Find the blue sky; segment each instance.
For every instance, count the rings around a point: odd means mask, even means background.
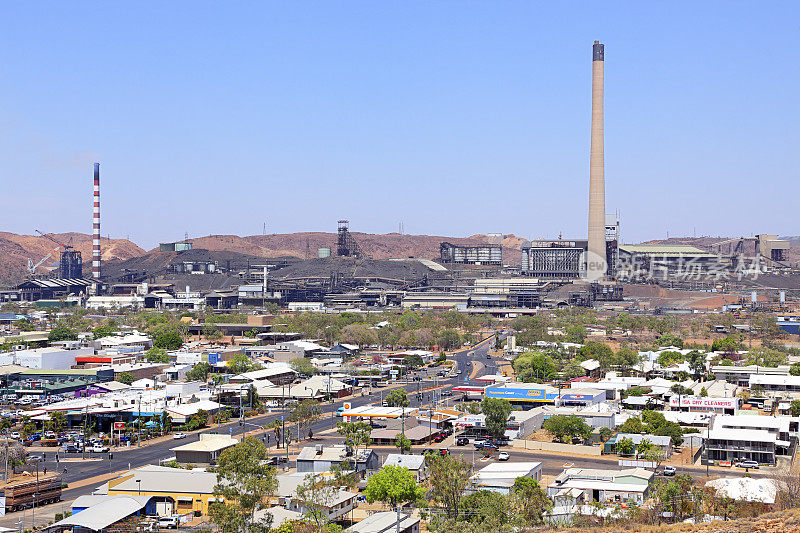
[[[460,236],[490,232],[513,233],[527,237],[585,236],[588,182],[591,45],[596,38],[606,43],[606,170],[608,211],[620,211],[625,242],[679,235],[800,234],[796,215],[800,188],[799,151],[800,2],[278,2],[18,3],[0,4],[0,175],[3,179],[0,230],[31,234],[35,231],[91,231],[91,162],[101,161],[103,234],[131,239],[147,247],[161,241],[211,234],[257,235],[266,221],[268,232],[335,231],[337,218],[350,218],[352,230],[379,233],[396,231],[401,220],[406,232]]]

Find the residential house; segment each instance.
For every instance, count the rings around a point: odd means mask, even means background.
[[[631,502],[641,505],[645,500],[655,473],[641,468],[636,468],[616,470],[568,468],[558,475],[555,479],[547,488],[547,494],[556,500],[556,505],[567,505],[571,502],[579,504],[594,502],[607,503],[616,503]]]
[[[474,490],[488,490],[504,494],[508,494],[516,479],[520,477],[528,477],[540,482],[542,475],[542,462],[499,462],[492,463],[479,470],[469,478]]]
[[[661,449],[664,460],[672,456],[674,450],[671,441],[671,437],[667,436],[661,436],[646,434],[638,434],[618,433],[605,443],[604,448],[604,453],[617,453],[617,445],[623,439],[627,439],[631,440],[634,446],[634,451],[638,456],[640,444],[644,441],[648,441],[653,445]]]
[[[401,533],[419,533],[420,529],[420,519],[405,513],[400,513],[400,522],[398,528],[398,514],[393,511],[380,511],[372,514],[357,523],[346,530],[347,533],[394,533],[399,531]]]
[[[383,466],[397,466],[406,468],[413,473],[417,482],[420,483],[424,482],[428,477],[428,469],[424,455],[404,454],[391,453],[387,456]]]
[[[367,471],[379,470],[380,462],[378,455],[371,449],[360,449],[356,451],[352,448],[341,445],[326,446],[317,445],[313,447],[304,447],[298,455],[296,461],[298,473],[330,472],[332,466],[346,464],[346,470],[354,470],[362,475]]]

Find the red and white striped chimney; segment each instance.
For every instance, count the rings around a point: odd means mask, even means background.
[[[99,281],[101,273],[101,260],[100,237],[100,208],[99,163],[94,163],[93,213],[93,246],[92,269],[92,279]]]

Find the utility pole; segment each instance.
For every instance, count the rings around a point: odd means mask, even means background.
[[[138,406],[137,427],[137,447],[140,447],[141,443],[141,403],[142,395],[143,394],[139,393],[138,398],[139,402]]]

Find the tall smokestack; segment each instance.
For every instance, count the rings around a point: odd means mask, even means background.
[[[595,40],[593,47],[592,80],[592,104],[591,127],[590,171],[589,207],[588,230],[588,249],[590,258],[606,260],[605,226],[605,195],[604,172],[604,127],[603,123],[604,89],[604,45]]]
[[[92,268],[92,278],[98,282],[101,274],[101,260],[100,237],[100,188],[99,184],[100,178],[99,163],[94,163],[93,207],[93,245]]]

